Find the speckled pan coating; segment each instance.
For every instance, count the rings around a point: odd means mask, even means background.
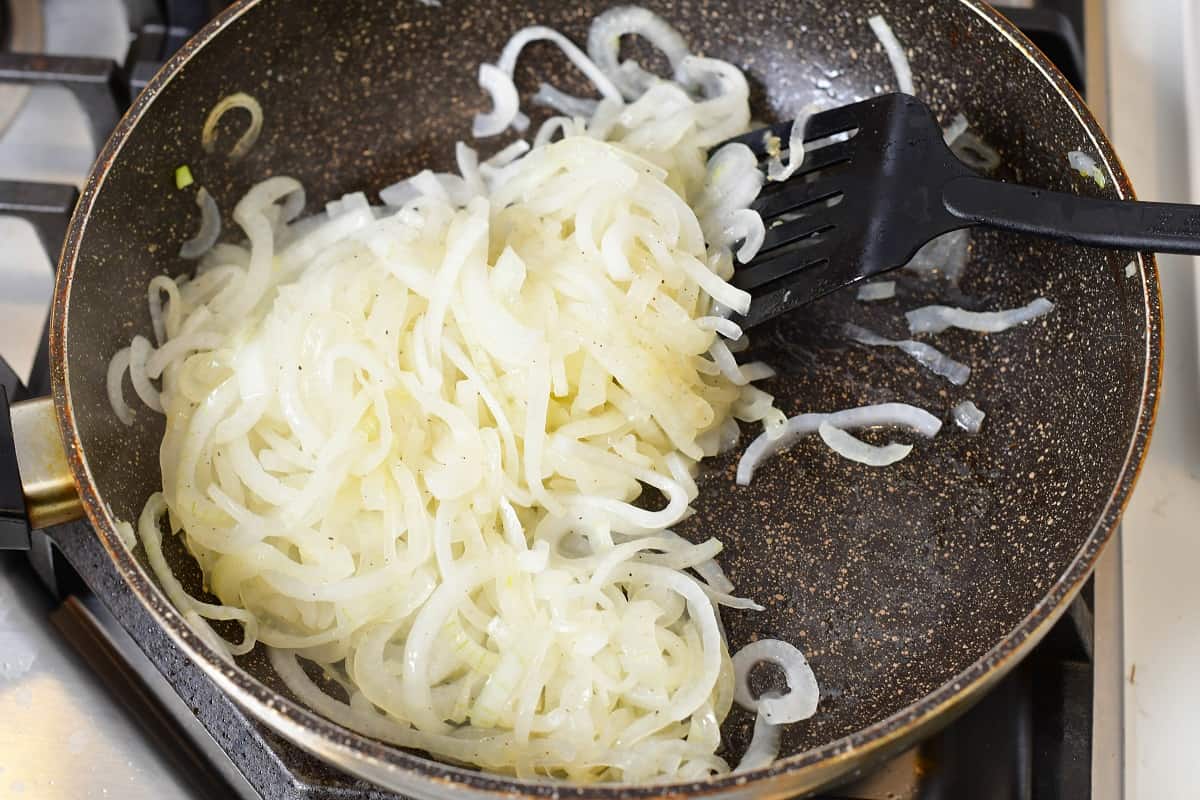
[[[680,793],[790,793],[810,789],[866,764],[961,711],[1042,634],[1080,585],[1114,526],[1144,454],[1157,396],[1162,330],[1154,262],[1142,257],[1135,277],[1123,274],[1130,255],[979,233],[960,285],[902,273],[894,301],[860,305],[851,294],[835,296],[754,337],[759,355],[781,371],[767,386],[789,414],[892,400],[914,403],[947,420],[955,403],[972,398],[988,415],[982,433],[970,437],[950,425],[897,466],[878,471],[841,460],[811,439],[763,467],[749,489],[733,486],[734,454],[706,469],[698,514],[683,529],[691,537],[719,536],[728,546],[723,563],[741,592],[765,603],[765,613],[731,612],[726,616],[734,649],[757,635],[789,639],[806,651],[824,691],[817,716],[785,733],[784,760],[754,774],[673,788]],[[618,790],[523,784],[437,764],[346,732],[290,703],[259,653],[232,669],[192,636],[112,530],[113,516],[135,519],[147,494],[157,488],[160,420],[143,411],[132,431],[117,423],[104,396],[105,365],[113,352],[149,326],[144,298],[150,276],[187,268],[173,255],[196,223],[191,194],[173,189],[173,169],[185,162],[228,212],[249,185],[271,174],[293,174],[308,187],[310,211],[349,190],[377,189],[424,166],[450,166],[452,141],[468,137],[471,115],[488,104],[473,80],[478,61],[493,58],[509,34],[527,23],[548,23],[579,40],[603,2],[509,2],[473,7],[451,0],[436,9],[412,0],[263,0],[238,4],[198,35],[155,79],[109,141],[89,180],[63,254],[54,309],[55,394],[63,430],[90,517],[131,587],[216,679],[266,722],[332,763],[409,793],[435,797],[451,786],[487,794],[513,792],[614,797]],[[805,0],[798,2],[688,0],[674,4],[647,2],[681,29],[697,51],[731,60],[748,71],[760,118],[786,117],[816,99],[845,102],[894,88],[891,70],[865,20],[882,11],[911,55],[918,91],[944,118],[960,110],[1004,158],[1004,177],[1051,188],[1126,198],[1133,193],[1104,136],[1064,80],[1006,22],[974,0]],[[1054,314],[1006,334],[989,336],[953,331],[937,336],[936,345],[975,370],[966,387],[952,387],[896,351],[848,345],[838,330],[847,319],[894,337],[903,334],[902,310],[946,298],[978,310],[1023,304],[1041,294],[1058,304]],[[238,164],[200,152],[198,137],[206,111],[235,90],[253,93],[265,107],[266,125],[256,148]],[[583,88],[560,56],[539,44],[520,63],[523,89],[548,76],[566,88]],[[1104,192],[1066,168],[1070,148],[1097,154],[1111,181]],[[735,712],[725,729],[734,760],[746,743],[748,716]],[[230,114],[220,141],[230,145],[240,129]],[[623,790],[624,796],[662,795],[656,787]],[[868,437],[911,440],[903,433]]]

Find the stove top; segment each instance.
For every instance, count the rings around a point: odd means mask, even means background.
[[[16,368],[0,360],[0,382],[12,400],[49,393],[45,336],[12,334],[42,329],[52,280],[51,273],[77,194],[75,185],[129,101],[176,48],[225,3],[215,0],[57,0],[0,0],[0,179],[0,209],[0,238],[17,243],[24,254],[41,249],[40,257],[0,255],[0,316],[7,330],[0,351]],[[32,570],[60,605],[50,614],[53,626],[79,654],[91,674],[141,727],[146,747],[157,748],[182,797],[377,800],[397,797],[323,765],[249,718],[171,643],[123,585],[87,524],[77,523],[33,534]],[[933,800],[963,798],[1018,800],[1120,796],[1092,778],[1106,774],[1096,761],[1109,753],[1112,725],[1119,731],[1120,697],[1107,699],[1107,663],[1115,649],[1120,673],[1119,581],[1106,574],[1120,559],[1107,557],[1100,571],[1041,645],[978,705],[950,727],[871,774],[823,796],[832,800]],[[1079,90],[1104,91],[1086,85],[1091,76],[1085,43],[1103,40],[1085,27],[1097,23],[1092,0],[1040,0],[1002,9],[1052,58]],[[33,583],[8,561],[0,561],[0,588],[28,592]],[[4,682],[10,665],[0,662],[0,712],[4,712]],[[49,137],[34,157],[21,154],[38,137]],[[6,635],[3,597],[0,593],[0,652]],[[32,229],[17,229],[4,216],[26,220]],[[56,86],[51,95],[26,88]],[[46,791],[33,796],[83,796]],[[0,793],[7,782],[0,765]]]

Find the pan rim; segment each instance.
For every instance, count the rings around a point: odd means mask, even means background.
[[[1138,254],[1145,307],[1146,353],[1137,421],[1116,482],[1079,551],[1026,617],[991,649],[958,674],[910,706],[849,735],[756,770],[699,781],[669,783],[580,785],[521,780],[455,767],[393,747],[340,726],[275,692],[225,659],[196,636],[120,540],[113,515],[96,488],[76,427],[67,366],[68,303],[81,243],[99,192],[130,134],[164,88],[208,41],[264,0],[238,0],[197,33],[157,73],[117,125],[96,159],[72,218],[59,260],[51,323],[52,386],[60,432],[87,517],[126,584],[183,651],[254,717],[310,752],[344,770],[398,790],[433,797],[453,788],[480,796],[524,795],[591,798],[658,797],[664,794],[709,795],[745,792],[791,793],[818,788],[866,762],[880,758],[965,710],[1034,647],[1078,592],[1116,528],[1148,452],[1160,392],[1162,352],[1161,290],[1153,256]],[[1059,72],[1014,25],[981,0],[956,0],[1003,36],[1038,71],[1076,117],[1122,199],[1135,197],[1129,178],[1102,130],[1080,97]]]

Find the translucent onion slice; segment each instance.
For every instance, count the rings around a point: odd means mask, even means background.
[[[904,268],[925,273],[937,271],[952,283],[956,282],[967,265],[969,246],[969,230],[965,228],[939,236],[927,243],[919,250]]]
[[[516,62],[524,46],[534,41],[545,40],[556,44],[574,65],[580,69],[606,99],[622,102],[622,94],[606,74],[578,47],[559,32],[545,26],[530,26],[519,31],[510,38],[495,65],[511,78],[514,74]]]
[[[477,138],[494,136],[503,132],[514,123],[519,112],[519,96],[514,82],[511,76],[492,64],[484,63],[479,66],[478,83],[491,97],[493,105],[491,112],[475,114],[472,126],[472,135]]]
[[[944,140],[947,145],[952,145],[967,131],[969,124],[967,118],[961,113],[957,113],[951,120],[944,130]]]
[[[756,716],[751,742],[742,758],[732,772],[740,773],[768,766],[778,758],[781,743],[782,725],[772,724],[762,712]],[[774,692],[765,693],[761,699],[772,698],[782,696]]]
[[[1054,304],[1046,298],[1039,297],[1023,307],[990,312],[976,312],[940,305],[929,305],[905,313],[911,333],[937,333],[951,327],[987,333],[1001,332],[1017,325],[1031,321],[1048,313],[1054,309]]]
[[[966,400],[956,405],[952,411],[953,419],[961,428],[970,433],[978,433],[981,428],[985,415],[972,401]]]
[[[912,340],[894,340],[883,337],[869,330],[853,324],[846,324],[845,329],[846,334],[857,342],[870,346],[884,346],[897,348],[909,355],[915,360],[935,374],[945,378],[954,385],[962,385],[969,379],[971,372],[970,367],[949,357],[936,348],[926,343]]]
[[[869,18],[868,22],[877,39],[883,47],[895,73],[898,87],[900,91],[910,95],[915,94],[912,72],[907,55],[903,47],[886,21],[879,14]]]
[[[973,133],[969,131],[964,131],[956,137],[951,149],[959,160],[976,170],[988,172],[993,170],[1000,165],[1002,159],[997,151]]]
[[[757,712],[771,725],[778,725],[792,723],[811,717],[816,711],[819,700],[819,688],[814,674],[802,652],[790,643],[775,639],[761,639],[747,645],[732,656],[735,678],[734,700],[743,708]],[[749,685],[749,676],[754,667],[763,662],[771,662],[783,669],[788,689],[786,693],[765,693],[756,699]]]
[[[767,165],[767,180],[776,182],[787,180],[801,165],[805,156],[805,148],[804,135],[807,125],[808,119],[819,110],[819,106],[815,104],[809,104],[800,113],[793,122],[789,135],[788,148],[788,161],[785,166],[777,153],[771,155]]]
[[[193,238],[183,243],[179,251],[179,256],[184,259],[193,260],[198,259],[210,251],[215,244],[221,233],[222,228],[220,212],[216,202],[204,187],[199,187],[196,196],[196,204],[201,210],[201,226]]]
[[[523,139],[518,139],[505,147],[489,158],[481,165],[481,170],[485,167],[495,169],[499,169],[507,166],[530,150],[530,146],[528,142]]]
[[[1100,189],[1105,188],[1107,181],[1103,171],[1091,156],[1081,151],[1069,151],[1068,156],[1068,161],[1071,167],[1081,175],[1092,179]]]
[[[618,6],[605,11],[594,19],[589,30],[587,45],[588,55],[605,75],[610,78],[627,100],[633,100],[642,95],[659,78],[645,70],[635,61],[618,62],[621,38],[626,35],[640,35],[665,54],[677,81],[683,82],[682,62],[689,54],[689,48],[679,32],[659,16],[644,8],[632,6]]]
[[[130,372],[131,382],[139,398],[148,408],[159,413],[163,412],[159,391],[154,387],[147,375],[146,363],[153,350],[149,341],[141,335],[137,335],[132,338],[130,349]]]
[[[805,413],[789,419],[782,435],[774,439],[765,433],[756,438],[747,448],[738,463],[736,480],[739,485],[749,485],[757,466],[764,460],[793,444],[801,438],[817,431],[822,422],[826,422],[835,427],[845,430],[887,425],[891,425],[910,428],[926,438],[933,438],[940,430],[943,422],[925,410],[904,403],[887,403],[861,407],[830,413]]]
[[[822,422],[818,428],[818,433],[827,446],[839,455],[849,460],[875,467],[887,466],[906,458],[912,450],[912,446],[892,443],[882,447],[871,445],[838,428],[831,425],[827,422]]]
[[[569,94],[548,83],[542,83],[532,99],[533,104],[547,107],[570,117],[589,117],[594,114],[598,105],[598,101],[592,98],[584,98]]]
[[[895,281],[881,281],[877,282],[864,284],[859,287],[857,293],[857,300],[864,302],[871,302],[889,299],[895,297]]]
[[[125,373],[129,370],[130,360],[130,347],[125,347],[115,353],[109,363],[106,379],[106,390],[110,404],[116,416],[127,426],[131,426],[133,422],[133,416],[131,408],[124,400],[122,389],[122,384]]]
[[[216,141],[216,126],[222,116],[231,109],[240,108],[246,110],[250,115],[250,125],[236,143],[229,153],[229,158],[236,161],[245,156],[255,144],[261,133],[264,118],[261,106],[255,98],[243,92],[237,92],[222,99],[211,110],[202,128],[201,145],[206,152],[211,153],[215,151]]]

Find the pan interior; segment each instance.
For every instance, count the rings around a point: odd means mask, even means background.
[[[907,272],[898,275],[895,301],[859,304],[852,292],[834,296],[753,335],[755,354],[780,371],[766,386],[789,415],[885,401],[908,401],[948,421],[952,406],[969,398],[988,414],[981,433],[972,437],[950,425],[906,460],[885,470],[849,463],[810,439],[762,467],[749,488],[733,485],[734,453],[705,466],[697,514],[679,531],[691,537],[718,536],[727,546],[722,562],[741,594],[760,600],[766,611],[725,613],[732,650],[763,635],[795,642],[808,656],[823,690],[818,715],[785,731],[783,755],[796,754],[861,730],[915,703],[965,670],[1019,626],[1083,550],[1096,544],[1092,532],[1122,473],[1138,428],[1148,359],[1148,303],[1143,280],[1124,274],[1130,256],[1004,234],[974,233],[969,267],[958,282]],[[82,235],[70,284],[66,346],[68,389],[89,471],[115,517],[135,520],[148,494],[159,488],[158,450],[162,420],[144,411],[130,430],[113,416],[104,392],[107,360],[137,332],[149,331],[145,286],[154,274],[188,269],[174,255],[197,223],[191,195],[173,187],[175,168],[185,163],[228,212],[250,185],[272,174],[290,174],[307,186],[310,212],[349,191],[378,189],[424,167],[452,168],[452,143],[469,137],[471,116],[490,104],[475,82],[477,62],[494,58],[512,31],[533,23],[552,25],[580,42],[602,2],[507,1],[482,13],[448,0],[440,7],[393,0],[262,0],[200,49],[153,100],[104,176]],[[955,0],[804,0],[688,0],[644,3],[681,29],[694,51],[727,59],[747,71],[759,120],[787,119],[814,101],[834,105],[894,89],[893,72],[865,19],[882,12],[910,53],[918,92],[946,122],[959,111],[1002,156],[1001,177],[1055,189],[1116,197],[1113,183],[1102,191],[1067,168],[1067,150],[1096,150],[1085,128],[1039,69],[974,9]],[[1044,320],[992,337],[953,330],[937,336],[936,346],[974,369],[966,386],[953,387],[896,351],[849,346],[840,328],[847,320],[904,339],[903,310],[937,301],[983,310],[1022,305],[1037,296],[1048,296],[1058,308]],[[220,98],[240,90],[255,95],[265,110],[264,132],[249,156],[237,163],[202,152],[198,137],[207,112]],[[540,44],[529,47],[517,70],[523,91],[546,79],[569,91],[586,88],[559,52]],[[751,718],[736,710],[725,727],[731,753],[744,749]],[[239,664],[268,686],[283,690],[262,653],[254,652]],[[179,546],[168,552],[193,592],[200,592],[199,572]]]

